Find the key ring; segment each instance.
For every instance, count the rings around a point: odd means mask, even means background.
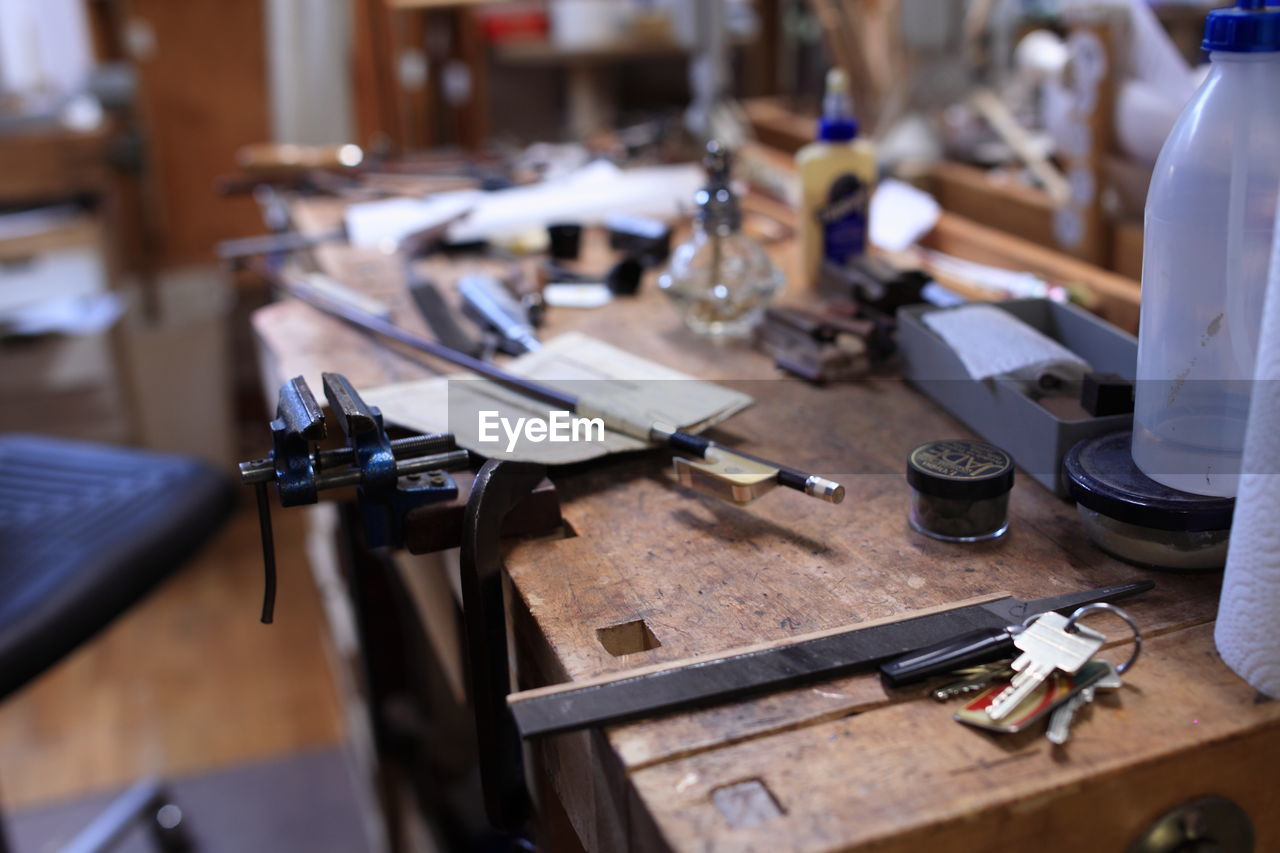
[[[1075,610],[1068,619],[1064,629],[1070,631],[1077,628],[1076,624],[1080,618],[1090,613],[1101,611],[1113,613],[1119,617],[1126,623],[1133,633],[1133,652],[1125,663],[1116,667],[1116,674],[1123,674],[1131,668],[1138,658],[1142,649],[1142,634],[1136,622],[1128,612],[1117,606],[1106,602],[1096,602],[1084,605]]]

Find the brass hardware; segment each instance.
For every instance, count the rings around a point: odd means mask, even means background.
[[[677,456],[673,458],[678,482],[683,486],[712,495],[739,505],[745,505],[771,490],[777,483],[777,468],[753,459],[739,455],[720,447],[708,450],[705,460],[697,460]]]
[[[1129,853],[1251,853],[1254,849],[1254,834],[1252,824],[1246,812],[1232,800],[1216,796],[1208,796],[1189,801],[1173,808],[1148,827],[1129,848]]]

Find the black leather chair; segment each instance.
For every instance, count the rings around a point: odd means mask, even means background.
[[[28,435],[4,435],[0,437],[0,700],[19,689],[95,634],[172,573],[219,529],[233,507],[232,483],[198,460],[133,449]],[[67,849],[106,849],[145,814],[164,805],[163,789],[153,783],[133,789]],[[157,840],[177,841],[175,809],[156,819]],[[0,853],[7,848],[0,826]]]

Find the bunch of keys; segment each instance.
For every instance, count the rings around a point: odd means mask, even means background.
[[[954,715],[956,720],[993,731],[1008,733],[1020,732],[1041,718],[1049,714],[1048,739],[1057,745],[1067,742],[1073,720],[1081,709],[1092,703],[1099,689],[1116,689],[1123,685],[1121,676],[1131,668],[1141,652],[1142,636],[1130,614],[1112,604],[1100,602],[1083,606],[1067,617],[1051,612],[1033,617],[1013,641],[1021,653],[1011,664],[986,665],[967,672],[964,679],[935,690],[933,695],[940,700],[973,692],[982,691]],[[1097,611],[1113,612],[1126,622],[1134,634],[1134,649],[1129,659],[1119,667],[1093,657],[1107,640],[1102,634],[1078,624],[1082,617]]]

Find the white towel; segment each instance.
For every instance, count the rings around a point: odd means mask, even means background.
[[[1059,384],[1082,381],[1090,366],[1084,359],[1003,309],[987,304],[975,304],[953,309],[928,312],[922,315],[922,321],[955,351],[972,379],[1009,378],[1037,385],[1049,384],[1046,380]]]
[[[1276,522],[1280,512],[1280,430],[1280,238],[1273,255],[1268,294],[1265,303],[1239,486],[1215,634],[1216,646],[1227,665],[1259,691],[1274,698],[1280,698],[1280,523]]]

